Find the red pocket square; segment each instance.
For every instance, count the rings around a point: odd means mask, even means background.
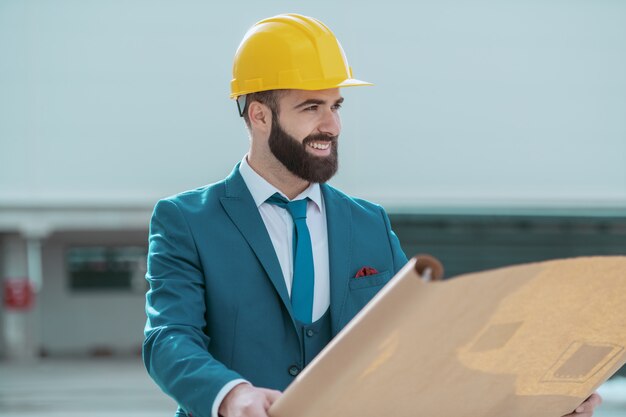
[[[360,269],[355,276],[355,278],[360,278],[366,276],[378,274],[378,272],[375,268],[369,267],[368,268],[367,266]]]

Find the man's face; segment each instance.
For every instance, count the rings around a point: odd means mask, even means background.
[[[288,90],[279,99],[279,115],[274,114],[271,132],[269,138],[269,147],[274,156],[293,174],[309,182],[326,182],[335,174],[338,168],[338,161],[337,142],[341,127],[338,111],[343,100],[338,89],[312,91],[298,90]]]

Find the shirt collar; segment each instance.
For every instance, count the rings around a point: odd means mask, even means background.
[[[268,198],[277,193],[286,198],[286,196],[255,171],[251,167],[247,161],[247,154],[242,160],[239,167],[239,171],[255,202],[257,208],[264,204]],[[308,197],[311,201],[315,203],[320,211],[322,207],[322,198],[321,189],[318,183],[312,183],[293,200],[303,199]]]

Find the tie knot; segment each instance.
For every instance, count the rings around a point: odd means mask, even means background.
[[[276,193],[266,200],[269,203],[284,208],[289,212],[295,222],[296,219],[306,219],[306,212],[307,208],[308,198],[297,200],[289,201],[278,193]]]

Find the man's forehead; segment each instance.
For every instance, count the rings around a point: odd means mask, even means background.
[[[284,90],[284,92],[281,96],[281,101],[284,102],[296,104],[300,102],[313,99],[328,102],[336,102],[342,98],[339,88],[332,88],[334,89],[316,90],[298,90],[294,89],[288,90]]]

